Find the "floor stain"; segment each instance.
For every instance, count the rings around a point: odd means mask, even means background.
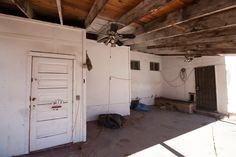
[[[119,142],[124,143],[129,143],[131,141],[128,139],[120,139]]]

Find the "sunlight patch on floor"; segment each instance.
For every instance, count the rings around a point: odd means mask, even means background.
[[[129,156],[130,157],[158,157],[156,156],[165,157],[201,157],[199,156],[206,157],[233,157],[236,153],[235,145],[236,137],[236,124],[220,121],[215,122],[200,128],[164,142],[148,148],[136,153]]]

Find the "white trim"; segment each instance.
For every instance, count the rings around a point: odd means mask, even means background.
[[[29,56],[38,57],[54,58],[68,59],[75,60],[76,58],[76,56],[75,55],[65,54],[61,54],[60,52],[60,54],[52,52],[48,52],[36,51],[30,51],[28,54]]]
[[[25,130],[25,134],[28,134],[25,137],[25,144],[26,148],[25,153],[28,154],[30,149],[30,133],[31,115],[30,105],[31,105],[30,99],[31,93],[31,86],[32,70],[32,60],[33,56],[27,56],[27,80],[26,84],[27,88],[25,89],[27,89],[26,96],[26,107],[28,110],[27,124]]]
[[[77,116],[78,108],[80,102],[77,103],[76,98],[76,70],[77,72],[76,65],[76,60],[74,60],[73,63],[73,87],[74,91],[73,89],[73,104],[72,108],[73,106],[72,113],[72,120],[73,124],[72,125],[72,141],[73,143],[76,136],[76,127],[77,123],[76,125],[77,119],[78,117]]]
[[[0,30],[0,37],[8,38],[12,38],[16,39],[25,40],[38,41],[47,43],[49,42],[53,42],[51,41],[61,44],[74,45],[72,46],[79,44],[77,43],[82,41],[77,40],[79,41],[69,40],[61,39],[57,39],[50,37],[46,37],[33,35],[29,35],[17,33],[7,32],[1,32]]]
[[[44,21],[42,21],[34,19],[25,18],[11,15],[8,15],[0,13],[0,18],[5,19],[11,19],[19,21],[27,22],[32,23],[39,24],[47,26],[52,26],[60,28],[63,28],[71,30],[81,31],[86,30],[81,28],[71,26],[56,24],[57,23],[52,23]]]
[[[82,123],[81,130],[82,132],[81,137],[81,141],[86,141],[87,133],[87,112],[86,95],[87,79],[87,68],[86,68],[82,66],[82,93],[81,91],[82,97],[82,110],[81,125]],[[82,57],[82,64],[86,63],[86,52],[87,54],[86,45],[86,32],[83,32],[82,38],[83,44],[82,43],[83,48]]]
[[[129,84],[129,103],[131,103],[131,97],[132,97],[131,93],[132,95],[131,91],[132,92],[131,90],[132,86],[131,88],[132,84],[131,83],[132,79],[131,72],[130,64],[131,60],[131,52],[130,54],[131,50],[130,52],[130,47],[128,47],[128,70]],[[129,111],[129,116],[130,114],[130,109]]]

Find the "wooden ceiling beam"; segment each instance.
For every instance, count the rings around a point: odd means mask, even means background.
[[[164,27],[159,27],[154,29],[150,31],[148,31],[142,34],[137,36],[135,39],[126,41],[125,44],[126,45],[140,44],[148,41],[167,36],[175,35],[180,34],[184,32],[190,32],[198,30],[204,28],[211,28],[217,26],[231,24],[236,23],[234,16],[232,16],[236,14],[236,1],[234,1],[234,5],[223,8],[197,16],[192,17],[185,20],[170,24],[171,23],[170,19],[166,18],[168,20],[163,23],[159,23],[159,25]]]
[[[223,26],[214,28],[206,29],[198,31],[185,33],[176,35],[159,38],[152,41],[149,41],[145,43],[141,44],[132,45],[131,47],[134,49],[137,47],[143,47],[163,44],[173,43],[171,44],[184,43],[194,42],[195,40],[198,41],[200,40],[200,42],[205,40],[206,41],[210,38],[212,38],[214,41],[214,38],[222,36],[225,36],[225,39],[229,36],[235,35],[236,33],[236,24],[232,24],[232,25]]]
[[[86,29],[89,25],[90,25],[102,10],[106,4],[108,0],[95,0],[88,14],[86,20],[85,18],[85,22],[84,24]]]
[[[193,37],[185,38],[180,38],[176,39],[159,41],[159,44],[157,41],[156,45],[152,45],[146,46],[147,50],[148,49],[155,49],[168,48],[172,49],[173,47],[186,46],[196,46],[216,44],[221,45],[228,45],[234,43],[235,43],[236,39],[236,35],[227,35],[229,36],[225,36],[207,37],[199,39]],[[139,45],[140,46],[136,46],[137,48],[140,47],[145,47],[145,46]],[[135,48],[135,47],[132,47],[134,50]]]
[[[136,49],[131,48],[132,51],[138,51],[151,54],[158,54],[156,55],[161,54],[182,54],[187,53],[182,51],[176,50],[164,50],[152,49],[148,49],[144,47],[137,47],[139,48],[134,48]]]
[[[169,56],[170,55],[183,55],[181,56],[190,55],[194,55],[211,56],[215,56],[223,54],[227,55],[228,54],[235,54],[236,48],[232,48],[218,49],[211,48],[192,51],[181,49],[183,50],[157,50],[159,49],[152,50],[144,48],[138,48],[140,49],[136,49],[136,51],[140,51],[140,52],[152,54],[159,55]]]
[[[121,24],[119,28],[120,29],[133,22],[139,18],[145,15],[150,13],[156,9],[157,9],[161,6],[166,3],[166,0],[144,0],[141,2],[136,6],[128,12],[119,18],[119,20],[115,21],[120,24]],[[109,25],[105,25],[98,31],[101,33],[105,33],[109,29]]]
[[[149,14],[157,9],[161,6],[166,3],[166,0],[144,0],[135,7],[121,17],[117,22],[122,24],[127,25],[133,22],[139,18],[147,14]]]
[[[212,13],[214,14],[215,11],[221,11],[221,9],[230,7],[231,6],[236,4],[234,0],[227,0],[223,1],[213,0],[206,0],[202,1],[197,1],[199,2],[192,5],[190,5],[180,10],[178,10],[169,14],[165,21],[161,22],[160,22],[159,18],[156,19],[144,25],[137,28],[136,29],[134,33],[137,35],[146,33],[170,26],[181,24],[181,23],[196,19],[196,18],[200,17],[209,16],[211,12]]]
[[[157,40],[151,41],[148,42],[143,44],[133,45],[130,47],[133,49],[137,49],[141,47],[157,48],[166,47],[170,47],[182,45],[186,45],[203,44],[212,43],[227,42],[231,42],[235,41],[236,37],[236,24],[233,25],[220,27],[212,29],[208,29],[200,31],[187,33],[162,38]]]
[[[62,9],[61,0],[56,0],[56,1],[58,12],[60,23],[62,26],[63,24],[63,18]]]
[[[165,52],[163,53],[174,54],[180,52],[186,52],[184,53],[193,52],[197,52],[202,51],[200,52],[207,51],[215,51],[217,54],[217,51],[228,51],[226,50],[233,51],[233,49],[235,54],[236,49],[235,47],[227,46],[221,47],[223,48],[215,47],[213,46],[208,48],[207,46],[205,47],[198,47],[190,46],[188,47],[184,46],[182,47],[166,48],[151,49],[143,48],[139,48],[135,50],[142,50],[152,53],[156,53],[156,52],[160,53],[161,51],[161,53]]]
[[[223,42],[213,43],[203,43],[199,44],[183,45],[185,44],[181,45],[168,47],[154,47],[156,46],[151,47],[147,47],[147,49],[151,49],[166,50],[184,50],[182,49],[189,50],[194,50],[211,49],[223,49],[221,48],[227,49],[231,49],[236,48],[236,41],[230,42],[225,42],[221,41]]]
[[[184,58],[182,59],[186,59],[183,57],[186,56],[186,53],[181,53],[183,54],[157,54],[155,55],[162,56],[181,56]],[[205,54],[207,53],[203,54],[199,53],[197,54],[190,54],[193,56],[200,56],[198,55],[203,56],[219,56],[216,54]]]
[[[34,12],[31,6],[31,5],[28,0],[11,0],[25,15],[26,16],[29,18],[32,18],[30,19],[34,18]]]

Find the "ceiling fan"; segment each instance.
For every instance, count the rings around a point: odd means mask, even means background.
[[[184,61],[186,62],[190,62],[195,58],[199,58],[203,56],[200,54],[195,54],[195,51],[197,50],[188,50],[185,56],[184,55],[185,59]]]
[[[201,54],[197,54],[196,51],[197,50],[188,50],[184,55],[180,57],[175,57],[177,58],[184,59],[184,62],[188,62],[188,63],[192,61],[196,58],[199,58],[203,56]]]
[[[102,42],[106,45],[111,44],[111,47],[116,47],[116,45],[121,46],[123,45],[122,39],[134,39],[135,37],[135,35],[133,34],[121,34],[117,32],[118,30],[118,25],[115,23],[111,23],[110,26],[110,28],[102,38],[98,39],[97,43],[98,42]]]

